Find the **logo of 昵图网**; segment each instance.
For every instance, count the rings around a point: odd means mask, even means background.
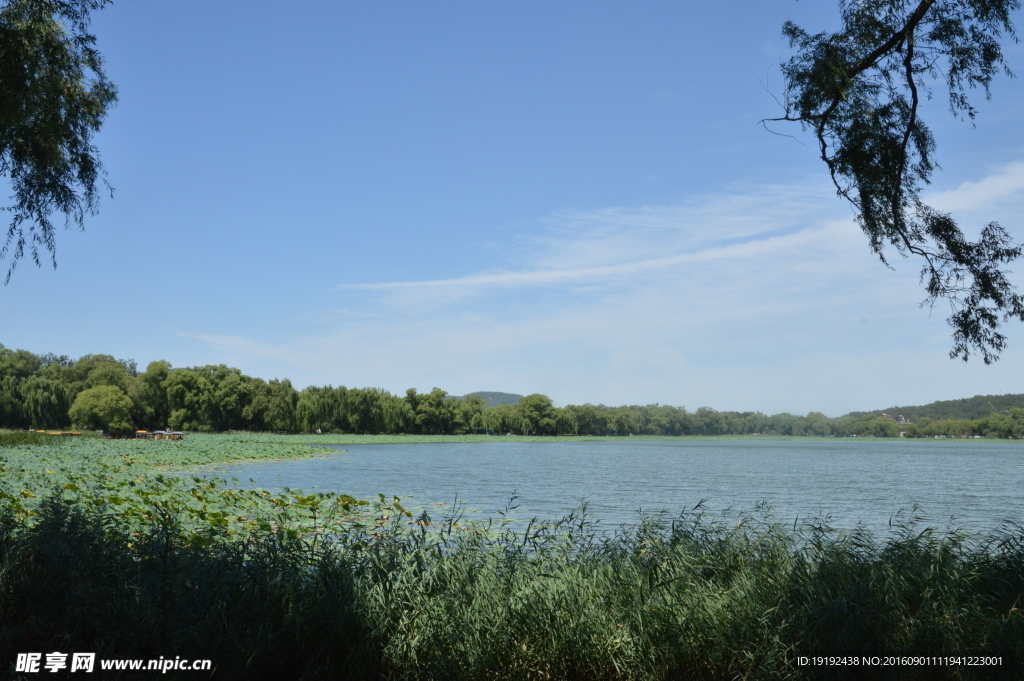
[[[38,673],[42,670],[53,673],[67,669],[71,672],[81,671],[86,672],[93,672],[96,657],[95,653],[71,653],[70,658],[70,670],[68,661],[69,655],[65,653],[54,652],[45,654],[45,663],[43,653],[18,653],[16,661],[15,672],[32,673]]]

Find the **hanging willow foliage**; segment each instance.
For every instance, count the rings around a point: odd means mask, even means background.
[[[979,353],[986,364],[996,360],[1007,344],[999,325],[1011,319],[1024,320],[1024,299],[1008,281],[1006,265],[1022,256],[1022,249],[996,221],[984,225],[976,242],[968,239],[950,215],[922,203],[920,193],[936,167],[934,137],[920,116],[921,97],[929,97],[932,85],[939,82],[948,92],[950,111],[961,118],[974,119],[977,113],[967,96],[967,90],[978,87],[988,95],[992,78],[1002,70],[1011,75],[1001,48],[1002,38],[1017,39],[1010,14],[1021,6],[1018,0],[841,0],[842,28],[839,32],[812,34],[788,21],[782,30],[797,53],[781,66],[786,82],[783,117],[765,120],[797,122],[816,136],[822,160],[826,163],[838,194],[852,204],[872,250],[886,263],[885,249],[892,246],[901,256],[916,256],[923,261],[921,277],[929,307],[944,299],[951,307],[949,322],[953,330],[952,358]]]
[[[106,77],[102,57],[94,47],[95,37],[89,33],[89,15],[110,0],[8,0],[0,5],[0,175],[8,177],[13,190],[13,204],[4,208],[12,214],[0,255],[10,260],[5,282],[9,280],[19,260],[27,255],[39,266],[45,252],[56,267],[56,230],[50,218],[54,212],[65,214],[67,226],[83,227],[85,214],[96,212],[103,170],[92,139],[116,100],[116,88]]]

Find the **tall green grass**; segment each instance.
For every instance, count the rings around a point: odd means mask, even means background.
[[[156,516],[154,522],[128,527],[100,509],[54,494],[42,502],[32,524],[7,511],[0,518],[0,660],[12,664],[17,651],[93,651],[101,658],[210,657],[215,665],[214,679],[704,679],[877,678],[928,679],[1021,678],[1024,674],[1024,533],[1011,525],[987,537],[923,530],[910,520],[882,539],[861,531],[841,536],[822,526],[787,531],[759,512],[738,522],[710,519],[696,512],[673,519],[655,517],[608,537],[578,513],[552,525],[508,528],[463,523],[457,515],[413,521],[382,504],[376,521],[302,533],[258,523],[246,535],[224,533],[213,526],[201,537],[181,529],[173,512]],[[832,653],[1002,656],[1002,667],[817,668],[797,665],[797,657]]]
[[[35,446],[47,444],[48,439],[46,435],[40,433],[28,431],[6,430],[0,429],[0,447],[9,447],[30,445]]]

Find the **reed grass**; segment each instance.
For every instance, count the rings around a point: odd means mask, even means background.
[[[47,444],[47,437],[43,434],[37,432],[0,429],[0,447],[5,447],[24,446],[28,445],[35,446]]]
[[[1024,533],[1012,525],[986,536],[924,529],[911,517],[883,538],[860,531],[841,535],[820,524],[785,530],[763,508],[737,521],[706,517],[699,508],[678,518],[648,517],[631,529],[605,536],[580,512],[553,524],[504,527],[465,523],[457,512],[435,520],[423,515],[413,521],[381,505],[378,521],[297,533],[257,522],[246,535],[222,533],[213,525],[201,541],[169,512],[144,525],[127,526],[98,508],[53,494],[43,500],[31,524],[7,510],[0,519],[0,660],[13,662],[15,653],[32,650],[95,651],[100,658],[210,657],[216,679],[668,679],[1021,678],[1024,674]],[[839,653],[891,655],[1001,655],[1001,667],[818,668],[797,665],[797,657]]]

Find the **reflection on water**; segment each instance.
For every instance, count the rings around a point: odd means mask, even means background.
[[[490,517],[505,506],[514,491],[519,496],[516,517],[558,518],[587,501],[589,512],[605,526],[635,523],[638,511],[677,514],[705,500],[709,512],[749,512],[762,500],[773,506],[775,519],[787,524],[827,514],[836,528],[852,528],[859,523],[875,531],[886,531],[892,514],[918,506],[929,525],[945,528],[952,517],[957,525],[987,532],[1005,518],[1021,523],[1024,510],[1024,442],[833,440],[671,440],[510,442],[498,439],[488,443],[430,443],[347,445],[328,458],[219,466],[211,474],[253,481],[260,487],[348,493],[358,497],[375,497],[378,492],[405,497],[409,506],[436,513],[449,508],[457,497],[469,511]]]

